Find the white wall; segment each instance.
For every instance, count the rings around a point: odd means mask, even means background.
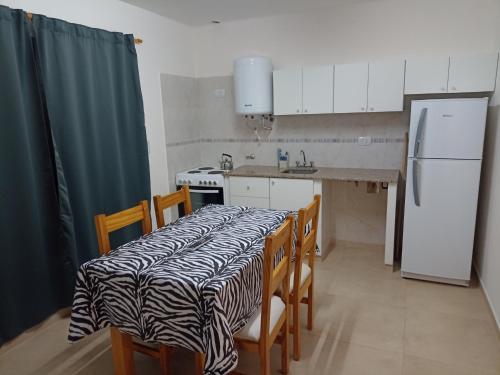
[[[139,71],[144,102],[146,128],[148,137],[152,192],[165,194],[168,190],[167,165],[165,142],[165,133],[163,124],[160,73],[165,72],[182,75],[194,76],[194,58],[193,29],[131,5],[115,0],[87,0],[83,1],[69,0],[0,0],[0,4],[40,14],[111,31],[117,31],[125,33],[132,33],[137,37],[142,38],[145,43],[136,46],[138,55]]]
[[[498,328],[500,329],[500,212],[500,75],[497,73],[497,91],[490,102],[487,121],[481,181],[480,199],[478,210],[478,221],[476,234],[475,265],[480,280],[496,319]],[[500,46],[500,24],[497,33],[497,46]],[[500,20],[500,10],[496,15]]]
[[[487,125],[481,183],[480,200],[478,210],[478,222],[476,234],[476,245],[475,264],[480,280],[496,319],[498,326],[500,330],[500,210],[500,106],[494,106],[489,109]]]
[[[496,0],[421,0],[417,1],[397,0],[383,0],[339,6],[330,11],[244,20],[203,27],[197,30],[197,55],[196,68],[197,76],[222,76],[232,74],[232,59],[238,56],[253,54],[259,54],[271,57],[275,67],[350,62],[359,62],[401,56],[439,54],[445,55],[471,52],[496,50],[498,46],[495,42],[500,2]]]

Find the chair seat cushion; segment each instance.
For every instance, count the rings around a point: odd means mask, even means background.
[[[302,263],[301,276],[299,286],[302,286],[311,273],[311,269],[309,265]],[[293,270],[290,276],[290,292],[293,291],[294,279],[295,274],[294,276],[295,265],[292,266]]]
[[[235,335],[236,338],[248,340],[256,342],[260,340],[261,318],[261,306],[258,309],[249,320],[245,326],[239,331]],[[285,309],[285,305],[281,298],[274,295],[271,299],[270,316],[269,333],[271,333]]]

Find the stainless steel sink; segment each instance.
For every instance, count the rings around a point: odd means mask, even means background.
[[[318,170],[317,168],[307,167],[292,167],[294,168],[289,168],[285,170],[282,171],[282,173],[295,174],[312,174],[317,172]]]

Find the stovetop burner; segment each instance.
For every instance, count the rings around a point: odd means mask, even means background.
[[[189,171],[186,173],[191,174],[198,174],[202,172],[198,170],[192,170],[194,171]]]
[[[212,170],[216,168],[213,167],[202,167],[198,168],[198,170]]]
[[[208,174],[211,175],[219,175],[224,173],[223,171],[217,170],[215,171],[209,171]]]

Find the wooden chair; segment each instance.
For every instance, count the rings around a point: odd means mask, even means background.
[[[313,295],[314,273],[314,264],[320,204],[321,199],[320,195],[315,195],[313,202],[306,207],[299,210],[298,216],[297,237],[294,269],[290,277],[291,292],[290,297],[293,315],[292,325],[293,339],[293,359],[299,362],[301,349],[300,344],[300,303],[308,304],[308,309],[307,326],[308,330],[312,330],[313,326]],[[310,230],[306,235],[306,227],[310,221],[312,224]],[[303,263],[307,256],[308,264]]]
[[[117,327],[111,327],[110,329],[112,344],[113,359],[115,367],[115,374],[122,375],[134,375],[133,350],[150,356],[160,360],[161,372],[164,375],[169,375],[169,358],[171,349],[165,345],[159,344],[158,348],[138,342],[134,341],[132,336],[126,333],[122,332]],[[140,221],[142,224],[142,230],[143,234],[151,233],[152,229],[151,220],[148,202],[145,200],[140,202],[137,206],[109,215],[100,214],[95,216],[95,223],[96,227],[99,251],[101,255],[108,253],[111,249],[109,235],[110,233]]]
[[[175,192],[165,196],[155,195],[153,198],[156,219],[158,228],[165,226],[164,213],[165,209],[179,204],[184,203],[184,211],[186,215],[191,214],[192,212],[192,208],[190,194],[188,185],[184,185],[181,189]]]
[[[286,374],[289,369],[288,343],[289,285],[292,241],[293,237],[293,217],[289,216],[280,228],[266,238],[264,251],[263,278],[262,305],[250,319],[247,324],[235,336],[235,341],[239,348],[243,350],[258,352],[260,357],[260,375],[270,375],[270,350],[274,342],[278,339],[282,347],[282,372]],[[276,256],[281,248],[284,248],[284,254],[278,264],[274,265]],[[273,294],[280,286],[284,292],[280,297]],[[281,331],[281,337],[277,336]]]

